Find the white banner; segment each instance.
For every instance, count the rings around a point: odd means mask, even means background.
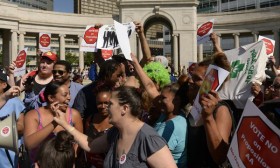
[[[197,31],[197,42],[198,44],[202,44],[210,40],[210,35],[213,31],[214,19],[211,19],[211,20],[198,26]]]
[[[223,83],[224,81],[227,77],[229,73],[229,72],[219,67],[212,65],[210,65],[207,70],[205,78],[201,86],[194,102],[194,104],[190,112],[195,122],[196,125],[201,118],[201,114],[202,108],[199,102],[200,95],[207,94],[208,94],[209,91],[213,90],[217,91]]]
[[[232,100],[237,108],[243,109],[248,99],[253,100],[254,97],[251,93],[251,88],[252,82],[256,82],[260,84],[266,78],[265,71],[266,63],[267,59],[265,46],[262,40],[258,42],[254,43],[235,49],[226,51],[224,51],[231,65],[230,79],[225,83],[223,88],[218,92],[221,99],[226,100]]]
[[[19,51],[18,55],[15,62],[16,66],[14,72],[14,76],[16,77],[21,76],[25,74],[26,74],[26,62],[27,52],[27,48],[22,49],[24,50]]]
[[[46,52],[51,50],[51,44],[50,46],[51,42],[51,34],[49,33],[39,33],[39,49],[44,52]]]
[[[253,168],[260,167],[275,168],[279,166],[280,154],[280,141],[279,139],[280,135],[280,131],[260,110],[249,100],[248,100],[241,117],[240,121],[233,137],[231,143],[227,156],[233,168]]]
[[[81,41],[80,51],[92,52],[96,52],[96,46],[97,42],[98,34],[99,29],[94,27],[96,26],[94,25],[88,25],[86,28],[84,33],[82,43]]]

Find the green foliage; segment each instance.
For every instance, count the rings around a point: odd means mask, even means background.
[[[84,62],[85,66],[90,66],[92,63],[94,58],[94,54],[91,52],[87,52],[85,53],[84,54]]]
[[[66,53],[65,56],[66,62],[67,60],[70,64],[71,63],[72,66],[77,66],[79,63],[78,57],[74,54],[70,53]]]

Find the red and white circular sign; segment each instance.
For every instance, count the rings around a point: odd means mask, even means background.
[[[212,28],[213,26],[213,22],[207,22],[205,23],[201,26],[200,27],[197,31],[197,35],[199,36],[203,36],[207,34]]]
[[[90,27],[90,28],[86,30],[84,35],[84,39],[87,44],[93,44],[97,41],[98,35],[98,33],[99,29],[92,27]]]
[[[5,137],[9,136],[11,131],[10,127],[6,126],[4,126],[1,130],[1,134],[4,138]]]
[[[26,54],[25,50],[21,50],[23,51],[20,51],[19,55],[17,56],[16,61],[15,60],[16,66],[17,68],[21,68],[24,64],[25,63],[27,54]]]
[[[40,37],[39,42],[42,47],[48,47],[50,44],[51,39],[49,35],[47,34],[42,34]]]
[[[266,54],[268,55],[272,53],[273,53],[274,49],[274,45],[273,44],[269,39],[263,38],[262,40],[264,41],[266,48]]]
[[[113,50],[108,50],[102,49],[101,52],[102,50],[102,55],[103,59],[107,60],[108,59],[111,57],[112,57],[113,53]]]

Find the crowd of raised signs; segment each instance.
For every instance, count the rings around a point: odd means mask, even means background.
[[[19,79],[14,77],[15,62],[0,73],[0,116],[4,117],[12,112],[16,112],[19,143],[28,152],[19,154],[9,150],[0,149],[0,168],[16,167],[65,168],[113,168],[151,167],[162,168],[170,168],[177,167],[181,168],[216,167],[231,167],[227,155],[234,132],[242,114],[243,109],[237,108],[232,100],[224,100],[220,98],[218,91],[212,88],[211,78],[207,78],[209,83],[205,83],[207,69],[210,65],[214,65],[230,72],[236,72],[231,70],[231,64],[219,44],[215,33],[210,34],[214,48],[214,52],[212,56],[200,62],[194,63],[190,69],[181,71],[178,76],[174,76],[174,68],[164,56],[152,56],[141,24],[135,21],[136,31],[140,40],[143,54],[143,60],[137,60],[135,54],[131,54],[132,61],[125,59],[123,54],[113,55],[110,60],[103,61],[100,50],[94,54],[94,64],[87,73],[92,82],[86,85],[82,85],[83,75],[73,72],[71,64],[64,60],[59,60],[56,54],[50,51],[41,53],[37,69],[27,73]],[[275,126],[280,127],[280,80],[275,63],[275,58],[271,58],[266,64],[268,78],[261,83],[256,82],[248,84],[254,97],[253,101],[271,121]],[[193,108],[200,109],[198,118],[194,117],[191,112]],[[198,94],[198,101],[201,107],[192,107]],[[228,77],[219,89],[223,89],[225,83],[232,79]],[[22,101],[18,96],[24,94]],[[189,53],[183,53],[186,57]]]

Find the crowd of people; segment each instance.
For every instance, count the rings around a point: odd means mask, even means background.
[[[230,142],[240,115],[243,109],[237,109],[230,100],[221,100],[217,92],[212,90],[208,93],[201,95],[199,101],[202,107],[201,120],[195,124],[190,110],[206,75],[206,71],[210,64],[215,65],[229,71],[231,68],[226,56],[218,44],[216,34],[212,32],[211,37],[215,51],[210,58],[197,63],[193,70],[176,78],[174,77],[173,72],[168,72],[168,63],[164,58],[152,56],[141,23],[135,22],[137,34],[140,40],[143,56],[143,60],[137,60],[135,54],[131,54],[132,61],[128,61],[122,54],[114,55],[111,60],[103,61],[99,52],[95,54],[95,64],[100,67],[98,75],[90,84],[82,86],[83,75],[77,75],[71,78],[72,68],[69,62],[62,60],[58,60],[56,54],[50,51],[41,54],[38,70],[32,71],[24,75],[18,81],[14,76],[15,63],[13,63],[7,68],[6,73],[0,72],[0,117],[4,117],[12,111],[16,111],[19,143],[23,143],[29,154],[30,167],[45,168],[49,167],[56,168],[103,168],[130,168],[135,167],[176,168],[226,167],[230,167],[227,157]],[[262,86],[256,83],[252,84],[251,91],[255,97],[254,102],[279,129],[280,125],[279,101],[280,95],[280,77],[275,70],[275,60],[271,59],[268,65],[274,74],[276,79],[264,81]],[[18,160],[19,155],[1,148],[0,153],[0,168],[20,167]],[[24,92],[24,98],[22,101],[17,97]]]

